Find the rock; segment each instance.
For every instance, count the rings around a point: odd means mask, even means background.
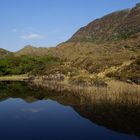
[[[28,81],[32,81],[35,80],[35,76],[30,76],[28,79]]]

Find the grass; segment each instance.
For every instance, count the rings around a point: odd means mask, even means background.
[[[106,87],[107,85],[102,79],[96,76],[94,76],[90,74],[80,74],[72,77],[70,77],[69,82],[74,85],[80,85],[89,87],[94,86],[102,87]]]
[[[89,42],[68,42],[61,44],[56,48],[53,49],[51,53],[52,54],[56,53],[59,58],[64,59],[71,62],[72,66],[74,66],[80,69],[84,69],[90,72],[91,73],[98,73],[103,71],[108,68],[115,66],[119,66],[123,64],[123,62],[128,61],[133,57],[137,58],[137,57],[139,54],[140,53],[138,48],[136,48],[136,43],[134,42],[139,42],[136,40],[129,40],[125,41],[119,41],[108,43],[101,44],[97,44]],[[129,46],[128,48],[125,46]]]
[[[135,83],[140,84],[140,57],[138,58],[134,61],[131,61],[131,63],[127,65],[123,65],[122,67],[117,67],[119,68],[114,71],[108,71],[108,73],[106,73],[106,76],[110,77],[114,77],[116,79],[124,81],[128,81],[128,80]]]
[[[112,80],[110,80],[106,81],[108,85],[107,87],[96,87],[94,86],[90,87],[78,85],[74,85],[67,82],[46,81],[44,81],[40,78],[41,79],[37,79],[32,83],[38,87],[41,87],[46,88],[60,92],[67,92],[71,94],[75,94],[73,95],[78,97],[83,96],[85,100],[92,104],[92,103],[100,101],[105,102],[109,102],[114,104],[125,105],[132,105],[136,106],[140,105],[140,86],[135,84],[130,84],[118,81]]]
[[[0,81],[24,81],[28,79],[28,76],[26,75],[15,75],[11,76],[2,76],[0,77]]]

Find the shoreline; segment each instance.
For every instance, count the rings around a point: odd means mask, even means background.
[[[15,81],[20,81],[18,82],[22,81],[26,81],[30,78],[26,75],[13,75],[11,76],[0,76],[0,82],[7,82],[5,81],[9,82],[12,81],[10,82]]]
[[[36,79],[32,81],[31,82],[30,84],[39,88],[43,88],[47,90],[49,89],[53,91],[60,92],[66,92],[72,94],[76,96],[85,97],[83,98],[88,99],[89,103],[93,103],[96,101],[108,102],[121,105],[121,104],[126,105],[130,105],[135,104],[135,106],[140,105],[140,86],[135,84],[130,84],[118,81],[112,80],[108,80],[107,82],[108,86],[106,87],[98,87],[94,86],[90,87],[86,86],[81,86],[73,85],[67,82],[62,81],[62,82],[53,81],[49,81],[40,79]]]
[[[0,82],[19,82],[28,81],[28,84],[31,86],[36,86],[36,87],[45,89],[47,91],[48,89],[57,92],[65,92],[73,94],[76,96],[83,96],[84,98],[90,100],[88,101],[92,103],[95,101],[107,101],[118,104],[126,104],[130,105],[131,104],[140,105],[140,85],[132,84],[130,84],[123,82],[115,80],[107,79],[106,82],[108,86],[104,87],[100,86],[86,86],[73,84],[69,83],[68,79],[66,79],[63,81],[53,80],[55,81],[49,80],[45,80],[44,78],[40,77],[33,77],[25,75],[14,75],[12,76],[6,76],[0,77]]]

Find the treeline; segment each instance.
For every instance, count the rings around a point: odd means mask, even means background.
[[[8,56],[7,56],[0,58],[0,76],[9,75],[13,75],[28,74],[26,73],[31,74],[39,74],[40,72],[40,75],[43,71],[44,70],[48,67],[48,69],[50,65],[57,65],[61,63],[62,63],[59,59],[51,56],[18,56],[10,55]]]

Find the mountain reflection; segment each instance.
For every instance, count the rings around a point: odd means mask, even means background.
[[[95,102],[91,104],[82,96],[77,95],[67,92],[58,92],[47,90],[41,89],[30,85],[24,82],[0,82],[0,100],[1,102],[9,98],[19,98],[23,99],[26,103],[31,103],[35,102],[39,100],[45,100],[49,99],[54,100],[66,106],[70,106],[78,113],[82,116],[97,124],[118,132],[126,133],[139,136],[140,138],[140,111],[138,106],[126,106],[115,104],[111,104],[107,102]],[[25,112],[29,112],[38,113],[44,109],[40,108],[36,108],[38,109],[32,108],[26,108],[21,111]]]

